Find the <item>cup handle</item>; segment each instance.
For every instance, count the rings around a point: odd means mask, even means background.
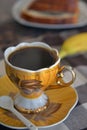
[[[72,67],[70,66],[65,66],[61,67],[57,75],[56,82],[58,85],[63,86],[69,86],[75,81],[76,77],[76,75]],[[64,76],[64,75],[63,71],[67,70],[71,73],[72,77],[72,79],[68,82],[64,82],[63,78]]]

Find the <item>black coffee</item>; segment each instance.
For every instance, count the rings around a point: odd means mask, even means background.
[[[9,62],[13,65],[17,67],[23,68],[26,69],[35,70],[43,68],[48,67],[55,63],[56,59],[54,55],[53,56],[52,52],[44,48],[38,47],[25,47],[27,48],[22,48],[19,50],[14,51],[16,52],[11,53],[9,57],[8,58]]]

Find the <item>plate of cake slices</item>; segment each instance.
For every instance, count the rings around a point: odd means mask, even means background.
[[[50,0],[20,0],[15,3],[12,9],[12,15],[15,20],[19,23],[28,27],[34,27],[50,29],[58,29],[73,28],[85,26],[87,23],[87,5],[81,0],[66,0],[62,2],[61,0],[54,0],[56,1]],[[74,3],[69,3],[72,1]]]

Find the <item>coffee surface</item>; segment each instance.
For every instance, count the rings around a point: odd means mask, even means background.
[[[39,69],[48,67],[55,63],[56,59],[52,52],[44,48],[38,47],[25,47],[27,48],[22,48],[18,50],[17,50],[9,55],[8,59],[11,64],[17,67],[18,67],[31,70],[37,70]]]

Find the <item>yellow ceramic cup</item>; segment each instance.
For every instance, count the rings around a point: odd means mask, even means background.
[[[29,112],[27,113],[34,112],[38,112],[43,110],[46,109],[46,108],[48,104],[48,97],[44,94],[44,90],[48,88],[50,85],[55,84],[59,84],[60,86],[64,85],[63,86],[71,85],[74,81],[75,77],[75,74],[72,68],[73,67],[67,66],[69,67],[65,66],[60,67],[60,59],[59,55],[58,50],[51,47],[45,43],[41,42],[35,42],[31,43],[21,43],[16,46],[14,46],[10,47],[5,50],[4,55],[5,62],[6,72],[9,78],[19,89],[19,91],[20,93],[15,96],[14,105],[15,103],[16,108],[22,111]],[[55,63],[50,66],[46,68],[42,68],[38,70],[34,70],[25,69],[18,67],[17,67],[13,65],[9,62],[8,58],[10,54],[15,52],[15,51],[26,47],[38,47],[45,48],[52,52],[53,56],[54,54],[56,59]],[[72,78],[70,82],[66,83],[62,80],[63,76],[62,71],[63,70],[66,69],[70,71],[72,75]]]

